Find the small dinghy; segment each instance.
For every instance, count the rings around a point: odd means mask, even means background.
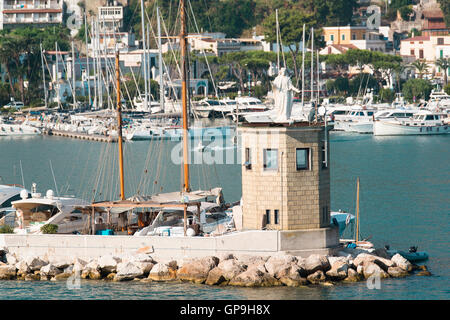
[[[411,262],[418,262],[427,260],[429,256],[426,252],[422,251],[417,251],[417,247],[413,246],[407,252],[399,250],[389,250],[387,246],[387,251],[388,253],[391,257],[398,253],[399,254],[406,259]]]

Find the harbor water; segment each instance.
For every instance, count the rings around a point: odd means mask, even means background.
[[[332,287],[316,286],[300,288],[281,287],[271,288],[249,288],[217,287],[179,283],[119,283],[99,281],[81,281],[79,289],[69,288],[66,282],[46,282],[0,281],[0,299],[325,299],[450,299],[449,267],[450,263],[448,246],[450,230],[450,135],[434,136],[377,137],[366,135],[333,132],[330,136],[331,160],[331,209],[336,211],[340,209],[354,213],[356,205],[356,178],[360,177],[360,212],[361,234],[379,247],[389,244],[391,249],[407,250],[411,246],[418,246],[420,251],[427,251],[430,257],[425,263],[433,275],[429,277],[413,276],[407,278],[382,280],[378,289],[369,289],[366,282],[336,285]],[[119,193],[117,178],[118,166],[116,144],[77,140],[60,137],[39,136],[19,138],[0,138],[0,184],[24,184],[29,190],[32,183],[36,183],[38,191],[43,194],[50,188],[60,195],[72,195],[90,200],[117,200]],[[176,163],[178,142],[164,141],[138,141],[125,143],[126,196],[179,190],[182,184],[180,165]],[[241,171],[240,156],[232,146],[214,150],[214,159],[226,159],[223,164],[208,164],[209,158],[191,166],[192,189],[207,189],[221,185],[226,202],[239,201],[241,196]]]

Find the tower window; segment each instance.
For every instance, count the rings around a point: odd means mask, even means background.
[[[263,160],[265,170],[277,170],[278,168],[278,149],[264,149],[264,155],[263,153],[264,159]]]
[[[266,224],[271,224],[270,213],[271,210],[266,210],[266,215],[265,213],[266,219]]]
[[[306,148],[297,148],[296,151],[296,169],[299,170],[309,170],[310,168],[310,149]]]
[[[245,151],[245,161],[244,166],[245,166],[247,170],[251,170],[252,169],[251,158],[251,152],[250,148],[246,148]]]
[[[279,224],[279,210],[275,209],[277,210],[274,210],[274,224]]]

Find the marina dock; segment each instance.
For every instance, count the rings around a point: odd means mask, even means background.
[[[113,142],[113,143],[118,141],[118,137],[105,136],[101,135],[89,134],[73,132],[54,130],[44,130],[43,133],[47,135],[50,135],[59,136],[78,139],[94,141],[103,142]]]

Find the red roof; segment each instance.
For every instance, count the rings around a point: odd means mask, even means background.
[[[430,18],[433,19],[442,18],[443,20],[444,16],[442,10],[427,10],[422,12],[425,18],[430,19]]]
[[[401,40],[404,41],[411,41],[409,42],[418,41],[428,41],[430,40],[430,36],[416,36],[414,37]]]

